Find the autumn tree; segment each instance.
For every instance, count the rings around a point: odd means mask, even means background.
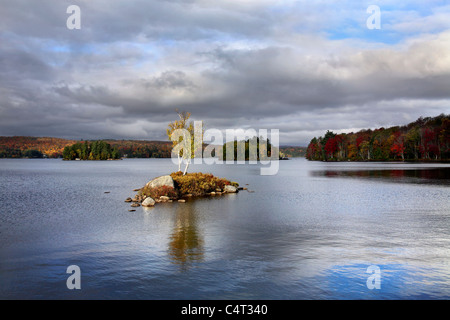
[[[181,171],[181,163],[185,161],[185,167],[183,175],[185,175],[191,162],[199,148],[202,149],[203,133],[203,129],[195,128],[192,121],[188,122],[191,115],[191,113],[184,111],[179,112],[178,108],[176,111],[178,115],[179,119],[173,122],[169,123],[168,127],[166,131],[168,137],[172,142],[173,146],[172,151],[177,154],[178,160],[178,171]],[[200,138],[197,144],[195,144],[196,140],[194,139],[196,136]],[[196,132],[196,130],[201,130],[201,132]]]
[[[309,160],[321,160],[321,150],[318,139],[315,136],[310,142],[307,148],[306,154],[306,158]]]
[[[337,135],[329,131],[322,137],[312,139],[307,148],[306,158],[310,160],[361,160],[365,161],[410,160],[448,160],[450,157],[450,116],[442,114],[436,117],[420,118],[406,126],[385,128],[381,128],[373,130],[362,130],[356,133],[341,134]]]

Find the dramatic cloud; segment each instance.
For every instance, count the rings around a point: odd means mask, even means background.
[[[105,1],[0,0],[0,135],[25,135],[91,139],[104,138],[163,139],[167,123],[173,119],[175,108],[190,111],[196,120],[204,120],[207,128],[254,128],[281,129],[281,144],[306,145],[313,136],[322,134],[328,129],[340,132],[356,131],[362,128],[404,124],[423,116],[433,116],[450,111],[450,6],[443,5],[441,1],[409,1],[399,4],[393,1],[378,1],[381,11],[381,30],[368,30],[366,25],[368,1],[285,1],[253,0]],[[66,8],[73,3],[81,7],[81,30],[68,30]]]

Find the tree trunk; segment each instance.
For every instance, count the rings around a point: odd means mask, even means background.
[[[184,172],[183,173],[184,176],[187,172],[187,170],[191,161],[192,160],[188,159],[187,160]]]

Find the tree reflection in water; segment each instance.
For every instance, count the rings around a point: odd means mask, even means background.
[[[193,263],[200,262],[203,260],[204,250],[204,241],[198,230],[196,213],[193,206],[189,203],[184,204],[174,204],[177,206],[175,216],[173,232],[170,237],[168,252],[173,263],[180,265],[182,270],[187,270]]]
[[[420,183],[430,184],[447,185],[450,178],[450,167],[445,167],[443,168],[421,169],[411,169],[405,170],[401,169],[367,170],[320,170],[311,172],[311,176],[340,177],[360,178],[371,179],[381,179],[388,182],[415,183],[419,184]]]

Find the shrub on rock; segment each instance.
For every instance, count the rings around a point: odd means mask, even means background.
[[[196,196],[201,196],[219,189],[223,190],[224,187],[231,184],[231,182],[225,179],[219,178],[211,174],[199,173],[188,173],[184,175],[181,171],[170,174],[174,181],[175,187],[179,191],[179,196],[183,196],[189,194]]]
[[[165,186],[166,185],[155,187],[151,187],[147,185],[139,191],[141,194],[154,199],[158,199],[162,196],[164,196],[175,199],[178,198],[178,193],[173,187]]]

